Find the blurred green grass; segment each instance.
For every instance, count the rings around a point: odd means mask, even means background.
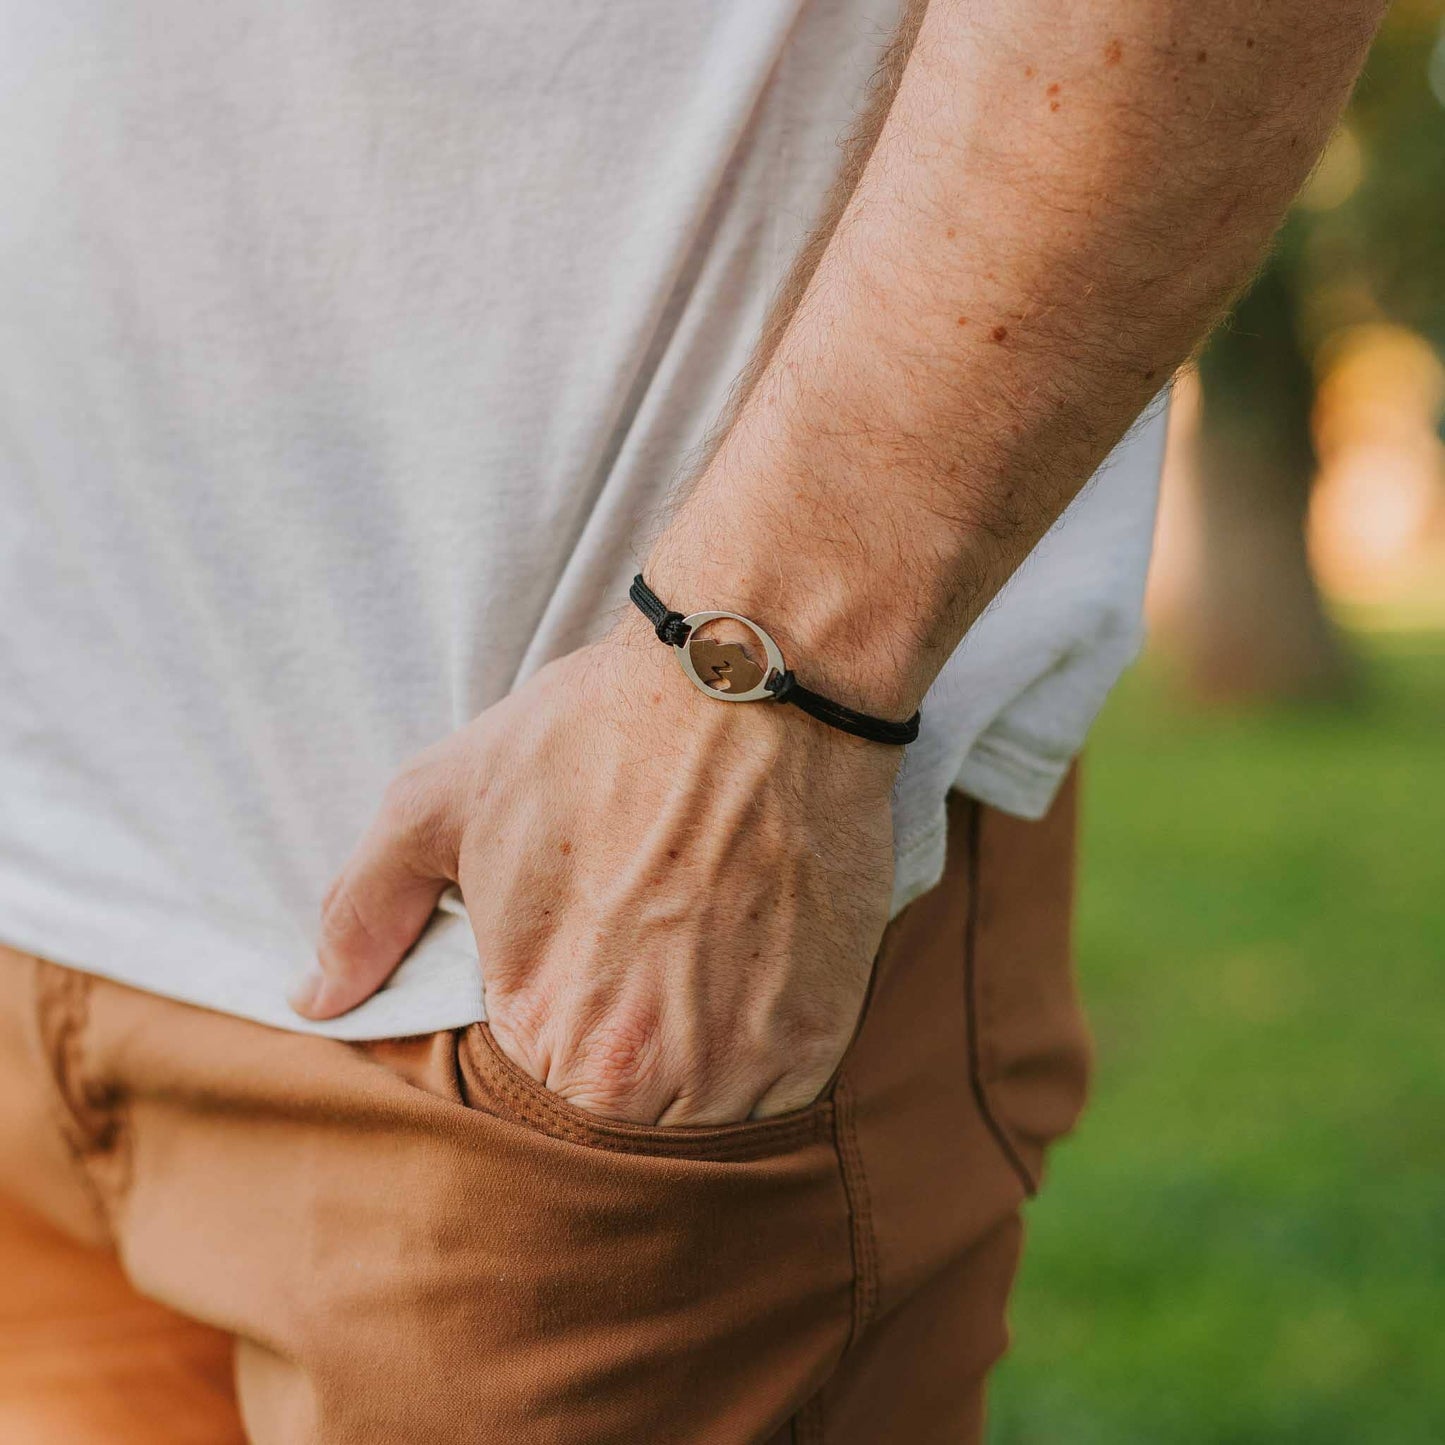
[[[1137,668],[1110,702],[1089,749],[1078,944],[1081,978],[1100,1053],[1093,1103],[1076,1137],[1058,1148],[1043,1195],[1029,1210],[1029,1247],[1013,1313],[1015,1347],[992,1392],[993,1445],[1246,1445],[1250,1443],[1438,1445],[1445,1440],[1445,632],[1357,636],[1368,674],[1367,703],[1229,717],[1173,708],[1157,665]]]

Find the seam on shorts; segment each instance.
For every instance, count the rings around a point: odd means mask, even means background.
[[[970,805],[966,836],[967,881],[968,887],[963,976],[968,1073],[971,1090],[983,1122],[1028,1196],[1033,1197],[1038,1192],[1038,1184],[1023,1161],[1009,1134],[993,1110],[983,1073],[980,1024],[981,984],[978,956],[978,928],[981,903],[980,877],[982,806],[974,800]]]
[[[112,1244],[116,1242],[111,1203],[90,1165],[91,1156],[125,1147],[126,1132],[112,1111],[106,1126],[98,1130],[89,1127],[76,1101],[93,1106],[86,1096],[84,1034],[88,1025],[92,979],[87,975],[55,965],[32,955],[34,1008],[39,1036],[45,1056],[47,1091],[54,1122],[80,1182]],[[121,1178],[129,1178],[129,1158],[121,1161]]]
[[[857,1142],[852,1095],[846,1080],[840,1080],[834,1094],[834,1139],[849,1211],[853,1264],[852,1319],[846,1351],[858,1342],[875,1314],[878,1290],[878,1259],[871,1204],[861,1151]]]

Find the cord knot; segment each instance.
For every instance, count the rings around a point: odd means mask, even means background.
[[[690,629],[685,626],[683,614],[668,609],[656,623],[654,630],[659,640],[671,646],[680,647],[686,643],[690,634]]]
[[[796,679],[794,674],[789,668],[779,672],[774,672],[765,684],[766,690],[773,695],[774,699],[780,702],[785,702],[796,687]]]

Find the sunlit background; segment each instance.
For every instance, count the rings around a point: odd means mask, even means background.
[[[1075,1139],[1058,1149],[1049,1185],[1030,1213],[1031,1247],[1014,1313],[1016,1351],[994,1390],[994,1445],[1306,1445],[1438,1445],[1445,1440],[1445,443],[1445,2],[1397,0],[1357,97],[1258,284],[1176,393],[1165,500],[1150,599],[1152,644],[1108,708],[1090,750],[1078,956],[1100,1052],[1094,1105]]]

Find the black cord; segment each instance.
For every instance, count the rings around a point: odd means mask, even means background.
[[[689,629],[685,627],[683,615],[667,608],[645,582],[639,573],[634,579],[629,591],[629,597],[653,626],[659,640],[671,646],[683,646],[688,639]]]
[[[766,685],[776,700],[789,703],[834,728],[864,739],[891,745],[904,746],[916,740],[920,731],[921,711],[902,723],[877,718],[850,708],[809,689],[798,683],[793,673],[789,670],[773,676]]]
[[[765,685],[774,700],[791,704],[827,725],[856,737],[889,745],[904,746],[916,740],[920,732],[921,711],[902,723],[878,718],[855,710],[811,690],[800,684],[790,669],[769,676]],[[674,647],[685,646],[690,634],[682,614],[668,609],[638,573],[629,590],[629,597],[653,626],[658,639]]]

